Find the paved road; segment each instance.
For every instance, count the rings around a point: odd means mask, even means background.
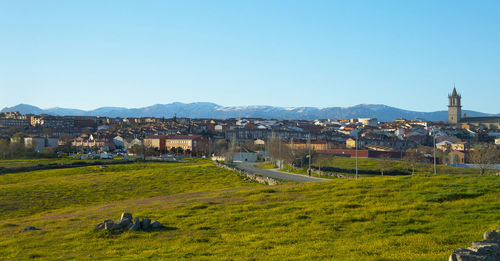
[[[271,178],[301,182],[313,182],[326,181],[330,179],[319,178],[285,172],[273,169],[262,169],[255,167],[255,163],[240,163],[235,166],[252,174],[260,174]]]

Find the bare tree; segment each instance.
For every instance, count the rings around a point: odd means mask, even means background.
[[[327,167],[329,162],[329,161],[328,157],[324,156],[317,156],[314,161],[318,167],[319,171],[321,171],[321,167]]]
[[[268,153],[272,160],[276,163],[285,161],[289,163],[293,162],[296,151],[293,147],[293,140],[289,141],[292,143],[288,144],[285,144],[274,132],[271,134],[271,138],[267,141],[266,145]]]
[[[389,154],[384,154],[381,156],[381,160],[379,162],[379,167],[381,172],[381,176],[384,176],[384,171],[388,171],[391,167],[392,166],[391,162],[391,158]]]
[[[0,139],[0,158],[3,159],[7,158],[9,149],[9,145],[7,140],[3,139]]]
[[[213,153],[216,155],[221,156],[219,155],[224,155],[228,150],[229,145],[226,139],[220,139],[212,143]]]
[[[225,158],[227,162],[232,162],[233,159],[236,153],[236,146],[237,140],[236,135],[234,132],[233,134],[230,141],[228,148],[224,154]]]
[[[470,155],[470,161],[478,166],[478,167],[480,171],[480,175],[484,175],[486,169],[495,164],[498,156],[498,152],[495,146],[482,146],[472,151]]]
[[[59,139],[61,145],[60,146],[63,151],[67,153],[71,152],[72,148],[72,142],[73,138],[71,135],[67,134],[62,134],[59,138]]]
[[[254,151],[258,150],[258,146],[254,144],[254,141],[252,140],[247,140],[242,144],[241,145],[244,149],[245,150],[250,151]]]
[[[439,163],[442,164],[447,164],[452,162],[450,158],[450,156],[448,152],[446,151],[439,151],[438,149],[437,154],[437,158],[439,159]]]
[[[403,159],[409,166],[412,170],[412,175],[414,175],[416,166],[420,163],[423,162],[423,158],[421,154],[417,152],[406,152],[404,157],[403,158]]]

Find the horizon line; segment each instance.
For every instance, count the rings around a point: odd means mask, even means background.
[[[104,108],[129,109],[142,109],[158,105],[168,105],[178,103],[186,105],[193,104],[202,103],[213,104],[220,107],[224,108],[241,107],[270,107],[287,109],[288,108],[313,108],[321,110],[331,108],[350,108],[358,106],[384,106],[397,109],[415,112],[419,112],[428,113],[446,111],[445,109],[441,110],[428,111],[424,111],[408,109],[396,107],[384,104],[363,103],[347,106],[289,106],[262,105],[221,105],[217,103],[213,102],[180,102],[176,102],[164,103],[158,103],[150,105],[139,107],[132,107],[110,106],[101,106],[96,108],[90,109],[85,109],[65,107],[53,106],[55,107],[47,107],[43,108],[39,106],[31,104],[25,103],[20,103],[16,105],[10,106],[5,106],[0,110],[11,108],[22,105],[32,106],[42,110],[60,109],[77,110],[85,112],[89,112]],[[470,111],[479,112],[489,114],[497,114],[499,113],[494,113],[477,111],[465,109],[463,110]]]

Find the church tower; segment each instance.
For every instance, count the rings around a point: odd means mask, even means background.
[[[451,95],[448,95],[449,100],[448,111],[448,123],[451,124],[457,124],[461,119],[461,95],[456,92],[455,86]]]

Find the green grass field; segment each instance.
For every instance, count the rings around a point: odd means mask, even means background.
[[[407,162],[399,160],[392,160],[373,158],[358,158],[358,168],[360,171],[364,171],[368,170],[377,172],[377,174],[360,174],[360,176],[376,176],[381,175],[382,168],[386,174],[390,171],[406,175],[411,174],[412,170],[411,166]],[[324,168],[327,167],[333,167],[351,171],[346,171],[334,172],[337,173],[354,176],[355,170],[356,162],[355,158],[339,157],[322,157],[320,162],[317,157],[312,166]],[[437,172],[439,175],[444,174],[462,174],[479,175],[479,169],[455,167],[437,164]],[[434,173],[433,164],[425,163],[420,163],[415,165],[415,175],[433,175]],[[304,164],[302,168],[291,168],[289,165],[285,166],[283,170],[289,172],[299,174],[307,175],[308,164]],[[269,168],[273,165],[266,163],[259,163],[257,166],[261,168]],[[486,174],[493,174],[499,172],[498,170],[486,170]],[[313,176],[320,177],[319,175],[313,173]],[[320,176],[323,178],[330,178],[327,176]]]
[[[5,260],[40,259],[46,260],[65,259],[108,259],[123,260],[142,259],[249,260],[318,259],[341,260],[445,260],[454,249],[467,246],[474,240],[481,240],[483,231],[500,226],[500,176],[457,175],[386,177],[366,177],[358,180],[340,179],[317,183],[266,186],[242,180],[236,173],[214,167],[212,162],[199,160],[188,163],[139,163],[109,166],[105,168],[95,166],[0,175],[0,257]],[[167,227],[163,230],[147,232],[130,232],[114,235],[94,231],[93,226],[105,219],[117,220],[123,211],[130,211],[136,216],[147,217],[158,220]],[[42,230],[19,233],[27,225],[36,226]]]
[[[10,169],[13,168],[24,167],[43,166],[55,164],[63,165],[63,164],[86,163],[94,163],[99,162],[104,163],[114,161],[118,161],[111,159],[102,159],[94,160],[86,159],[84,160],[68,158],[42,158],[40,159],[20,159],[0,160],[0,168]]]
[[[359,170],[377,170],[379,171],[386,161],[385,171],[390,170],[405,172],[411,172],[411,167],[405,161],[397,160],[387,160],[375,158],[358,158],[358,166]],[[355,169],[355,158],[335,157],[328,157],[324,166],[329,166],[346,169]],[[454,167],[443,165],[437,164],[437,172],[441,174],[479,174],[479,170],[470,168],[466,168]],[[433,164],[423,163],[416,165],[415,174],[434,174]],[[495,170],[489,170],[488,173],[495,173]],[[318,166],[318,163],[314,164]]]

